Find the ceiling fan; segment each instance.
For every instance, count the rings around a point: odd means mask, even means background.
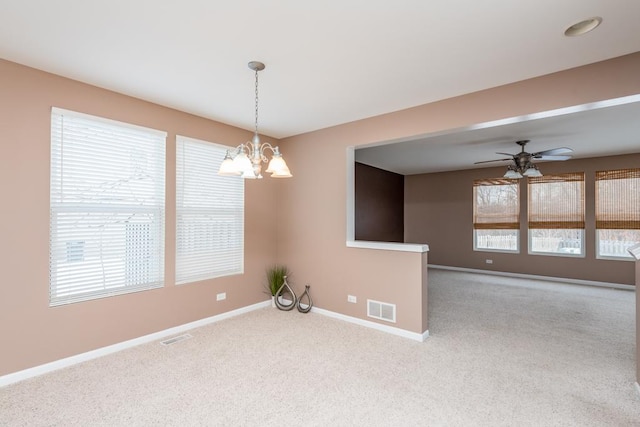
[[[508,166],[507,173],[503,176],[506,178],[522,178],[523,176],[534,177],[542,176],[542,174],[532,160],[559,161],[563,161],[571,158],[572,149],[565,147],[557,148],[534,153],[525,152],[525,146],[530,140],[520,140],[515,143],[521,146],[521,152],[514,154],[499,152],[495,153],[510,157],[506,158],[476,162],[473,164],[479,164],[502,161],[513,161],[513,164]]]

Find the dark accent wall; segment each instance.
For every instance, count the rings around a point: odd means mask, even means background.
[[[526,179],[521,180],[520,241],[520,250],[517,254],[473,250],[473,226],[472,222],[473,208],[472,185],[474,179],[500,177],[505,173],[505,167],[480,169],[405,176],[405,243],[425,243],[429,245],[429,264],[466,268],[526,274],[633,285],[635,281],[634,263],[630,261],[596,259],[595,200],[595,171],[637,167],[640,163],[640,153],[620,156],[572,160],[561,162],[543,162],[538,165],[543,174],[585,171],[585,242],[586,256],[582,258],[528,254],[527,211]],[[493,264],[487,264],[485,260],[491,260]]]
[[[355,166],[355,239],[370,241],[404,242],[404,176],[357,162]]]

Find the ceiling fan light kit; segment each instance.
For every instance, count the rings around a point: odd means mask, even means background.
[[[520,140],[515,142],[521,147],[521,152],[514,155],[507,153],[498,152],[497,154],[507,155],[511,157],[507,158],[485,161],[475,162],[475,164],[487,163],[501,161],[512,161],[513,163],[507,166],[507,171],[503,177],[510,179],[520,179],[524,177],[539,177],[543,176],[537,165],[533,163],[533,160],[563,161],[571,158],[572,149],[566,147],[562,147],[534,153],[525,152],[525,146],[530,140]]]
[[[515,166],[511,165],[509,165],[505,174],[503,177],[505,178],[512,179],[519,179],[523,177],[523,175],[517,170]]]
[[[523,173],[523,176],[532,177],[539,177],[543,176],[536,165],[532,164],[531,163]]]

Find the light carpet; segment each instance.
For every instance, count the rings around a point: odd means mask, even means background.
[[[497,426],[640,426],[640,399],[635,388],[635,297],[634,292],[438,270],[429,270],[429,316],[431,336],[423,344],[314,313],[303,314],[266,308],[190,331],[193,338],[168,346],[150,343],[12,385],[0,389],[0,425],[7,426]]]

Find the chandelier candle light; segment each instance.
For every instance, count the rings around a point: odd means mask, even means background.
[[[266,172],[271,173],[271,177],[278,178],[286,178],[293,177],[277,146],[275,147],[268,143],[261,143],[258,132],[258,72],[265,69],[265,64],[257,61],[252,61],[248,63],[248,67],[255,72],[255,130],[252,140],[241,144],[232,151],[228,150],[218,172],[219,175],[230,176],[241,176],[246,179],[262,179],[261,171],[262,163],[269,161]],[[269,150],[273,153],[270,162],[264,153]]]

